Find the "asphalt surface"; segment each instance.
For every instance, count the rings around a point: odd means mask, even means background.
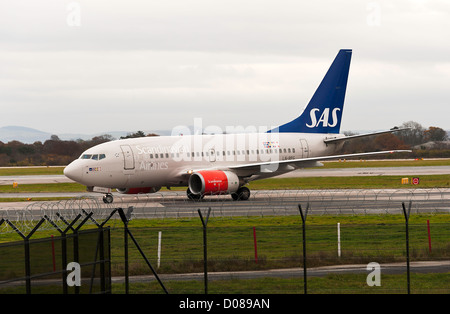
[[[135,218],[165,218],[198,217],[198,209],[205,210],[211,207],[211,215],[220,217],[239,216],[290,215],[299,215],[298,204],[302,205],[305,210],[308,203],[310,207],[309,213],[322,215],[327,214],[391,214],[402,213],[402,203],[408,205],[411,201],[413,213],[435,213],[439,212],[450,213],[450,188],[445,189],[390,189],[321,190],[253,190],[249,201],[233,201],[229,195],[215,196],[205,196],[204,200],[196,201],[188,200],[185,192],[164,192],[151,194],[133,195],[125,195],[114,193],[114,204],[104,204],[102,200],[102,194],[90,193],[59,193],[49,193],[27,194],[31,198],[40,197],[70,196],[70,200],[40,202],[8,202],[0,203],[0,211],[18,211],[25,210],[30,219],[35,219],[44,212],[52,212],[63,209],[92,208],[105,213],[111,212],[113,208],[133,208],[133,214]]]
[[[427,175],[450,174],[450,166],[418,166],[416,167],[390,167],[368,168],[355,168],[323,169],[317,168],[296,170],[286,174],[278,176],[277,178],[302,177],[335,177],[358,176],[378,176],[399,175],[412,176]],[[29,175],[25,176],[0,176],[0,185],[11,185],[15,182],[19,184],[60,183],[73,183],[73,181],[63,175]]]
[[[256,271],[215,272],[208,272],[208,280],[252,279],[272,277],[277,278],[301,278],[305,275],[303,268],[289,268],[285,269],[276,269]],[[366,267],[368,265],[337,265],[330,266],[307,268],[307,277],[316,277],[325,276],[331,274],[368,274],[374,269]],[[415,273],[446,273],[450,272],[450,261],[420,261],[420,262],[410,262],[410,272]],[[204,273],[187,273],[185,274],[157,274],[162,281],[204,280]],[[379,265],[381,273],[385,275],[403,274],[407,272],[406,263],[387,263]],[[130,277],[130,282],[147,282],[156,280],[152,274],[147,276],[134,276]],[[124,277],[112,277],[112,283],[123,283],[125,279]]]

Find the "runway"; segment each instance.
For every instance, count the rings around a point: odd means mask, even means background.
[[[248,201],[232,201],[230,195],[214,196],[206,196],[203,200],[197,201],[188,200],[184,191],[178,192],[170,191],[144,195],[126,195],[114,193],[115,203],[107,205],[102,202],[102,194],[82,192],[78,193],[1,193],[0,197],[9,198],[67,197],[73,199],[68,201],[40,202],[8,202],[0,203],[0,211],[28,210],[37,212],[42,210],[55,211],[57,207],[65,208],[81,206],[76,203],[87,205],[91,208],[96,207],[100,210],[107,211],[119,207],[125,208],[133,207],[134,216],[148,218],[183,217],[198,216],[198,209],[206,210],[211,207],[212,215],[223,216],[287,215],[298,214],[298,204],[305,208],[309,203],[312,214],[365,214],[402,213],[402,202],[412,202],[414,212],[450,212],[450,189],[400,189],[378,189],[367,190],[363,189],[323,190],[252,190],[251,197]],[[421,166],[415,167],[346,168],[340,169],[322,169],[318,168],[298,170],[278,177],[357,176],[376,176],[395,175],[416,176],[434,174],[450,174],[450,166]],[[19,184],[45,184],[74,182],[62,175],[33,175],[31,176],[0,176],[0,185],[7,185],[15,182]]]
[[[336,177],[359,176],[385,176],[402,175],[409,176],[450,174],[450,166],[418,166],[414,167],[379,167],[343,168],[324,169],[318,168],[309,168],[296,170],[286,174],[278,176],[277,178],[308,177]],[[75,183],[73,181],[63,175],[26,175],[24,176],[0,176],[0,185],[11,185],[15,182],[19,184],[41,184],[64,183]]]
[[[67,219],[71,219],[82,209],[93,212],[97,220],[105,219],[115,208],[132,209],[132,218],[158,219],[165,218],[198,218],[198,209],[205,213],[211,207],[211,217],[255,216],[294,215],[299,215],[299,204],[305,210],[309,206],[309,215],[402,214],[402,202],[408,206],[411,201],[412,213],[450,213],[450,189],[423,189],[375,190],[355,189],[353,190],[275,190],[271,191],[263,190],[253,191],[249,200],[245,201],[233,201],[229,195],[213,196],[205,196],[204,200],[196,201],[188,200],[184,192],[170,192],[136,195],[127,195],[115,194],[115,201],[111,204],[105,204],[102,200],[102,195],[85,193],[83,197],[66,200],[56,201],[24,202],[10,202],[0,203],[0,217],[10,215],[15,216],[20,215],[22,220],[40,219],[44,213],[50,217],[56,217],[57,213],[64,213]]]
[[[450,174],[450,166],[417,166],[415,167],[379,167],[345,168],[321,169],[320,168],[304,169],[297,170],[277,177],[277,178],[300,177],[337,177],[360,176],[394,176],[401,175],[408,176],[431,175],[435,175]]]

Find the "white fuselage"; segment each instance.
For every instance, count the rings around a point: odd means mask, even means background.
[[[88,149],[76,160],[66,167],[64,172],[66,176],[88,187],[123,188],[174,186],[187,186],[189,174],[197,170],[212,169],[224,169],[235,166],[257,164],[268,162],[324,156],[334,153],[340,145],[332,144],[326,145],[323,140],[331,135],[326,134],[287,133],[247,133],[242,134],[233,134],[148,137],[120,140],[104,143]],[[275,176],[296,169],[291,167],[280,167],[274,170],[273,163],[270,171],[250,171],[246,181]],[[336,137],[336,133],[331,136]]]

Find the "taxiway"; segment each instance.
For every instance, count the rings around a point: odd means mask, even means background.
[[[331,169],[311,168],[301,169],[276,177],[279,178],[306,177],[337,177],[360,176],[388,176],[399,175],[410,176],[431,175],[450,174],[450,166],[417,166],[413,167],[377,167],[345,168],[335,168]],[[40,184],[63,183],[71,183],[75,182],[63,175],[24,175],[22,176],[0,176],[0,185],[11,185],[15,182],[19,184]]]

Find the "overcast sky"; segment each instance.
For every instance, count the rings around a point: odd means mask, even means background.
[[[105,0],[27,0],[2,0],[0,6],[0,126],[16,125],[34,128],[55,134],[70,133],[94,133],[121,130],[129,131],[165,129],[170,131],[174,126],[194,124],[194,119],[201,118],[203,127],[218,126],[223,129],[227,126],[275,126],[289,121],[298,116],[313,94],[340,48],[353,49],[341,131],[386,129],[413,120],[425,127],[436,126],[450,130],[450,0],[400,0],[396,1],[332,0],[301,1],[227,0],[176,0],[119,1]]]

